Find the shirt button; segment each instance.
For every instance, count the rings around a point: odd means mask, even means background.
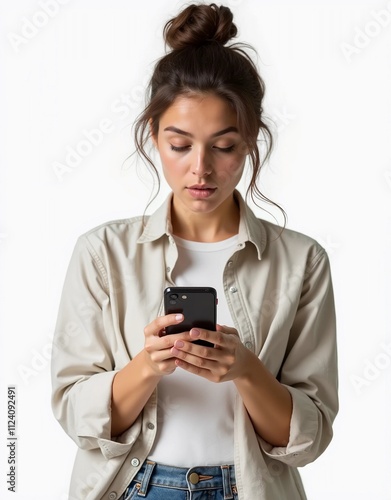
[[[237,292],[237,288],[233,286],[229,288],[229,290],[231,293],[235,293]]]
[[[109,497],[108,495],[109,500],[115,500],[117,499],[117,495],[116,492],[110,492]]]
[[[135,458],[134,457],[131,461],[131,465],[135,467],[139,466],[140,462],[139,459]]]
[[[245,347],[249,349],[250,350],[252,350],[253,346],[252,342],[248,341],[246,342],[245,343]]]
[[[166,271],[168,274],[171,270],[171,268],[169,267],[168,268],[167,266]]]
[[[151,430],[153,430],[155,427],[156,426],[152,423],[150,421],[147,425],[147,428]]]
[[[231,259],[230,261],[228,261],[227,265],[229,266],[227,267],[232,267],[233,263],[233,262]]]

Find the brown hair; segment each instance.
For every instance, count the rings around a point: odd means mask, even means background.
[[[250,195],[255,204],[257,199],[265,201],[278,207],[282,212],[286,224],[286,214],[282,208],[262,194],[257,185],[257,180],[262,166],[271,154],[273,143],[272,134],[264,120],[262,104],[265,92],[265,85],[253,61],[244,49],[253,47],[246,44],[232,44],[225,47],[226,43],[237,35],[237,29],[233,21],[233,15],[230,8],[213,4],[191,4],[166,23],[163,33],[166,43],[172,50],[159,60],[156,65],[148,87],[149,103],[135,123],[135,141],[137,150],[147,162],[158,182],[158,191],[160,186],[160,178],[151,158],[144,149],[152,134],[157,136],[160,117],[178,96],[211,93],[227,100],[236,112],[238,129],[248,148],[252,170],[252,177],[245,196]],[[262,137],[265,153],[262,161],[258,145],[259,132]]]

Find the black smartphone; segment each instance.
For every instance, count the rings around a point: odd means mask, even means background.
[[[176,325],[171,325],[165,329],[166,334],[173,334],[188,331],[193,327],[197,327],[214,331],[216,330],[217,300],[217,293],[215,289],[211,287],[170,287],[165,289],[164,294],[164,304],[165,314],[180,313],[184,314],[184,321]],[[193,343],[210,347],[214,347],[212,343],[202,340],[197,340]]]

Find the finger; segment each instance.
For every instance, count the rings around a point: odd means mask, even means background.
[[[189,365],[209,370],[214,370],[217,364],[221,363],[225,358],[226,352],[216,345],[210,344],[212,347],[196,344],[193,342],[179,339],[174,342],[171,352],[173,356]]]
[[[183,321],[184,317],[183,314],[171,314],[163,316],[157,318],[144,328],[144,332],[146,336],[151,335],[159,335],[160,332],[164,331],[165,328],[171,325],[178,324]]]
[[[170,351],[174,356],[184,360],[186,359],[189,363],[200,365],[199,358],[206,360],[216,360],[216,350],[213,346],[211,347],[195,344],[192,342],[186,341],[179,339],[174,342],[173,346]]]
[[[209,380],[213,380],[213,375],[211,370],[189,363],[186,361],[177,358],[175,361],[175,366],[179,367],[190,373],[203,377]]]
[[[224,333],[230,334],[234,335],[239,336],[239,334],[237,330],[235,328],[224,325],[220,325],[218,324],[216,325],[216,329],[217,331],[221,331]]]
[[[171,353],[171,349],[172,349],[176,341],[185,341],[190,342],[189,332],[186,332],[178,334],[167,335],[160,337],[155,335],[147,336],[145,342],[145,349],[151,357],[154,356],[154,359],[159,360],[172,358],[175,355]],[[160,352],[159,357],[155,357],[155,352]]]
[[[192,328],[190,331],[190,340],[204,340],[214,345],[222,348],[225,344],[224,332],[220,331],[214,331],[197,328]]]
[[[145,350],[146,350],[151,360],[155,363],[160,363],[167,360],[172,359],[175,357],[171,351],[172,347],[173,346],[165,346],[162,348],[158,348],[160,347],[155,344],[151,344],[153,345],[149,345],[145,346]]]
[[[189,341],[189,332],[182,334],[178,334],[159,336],[153,335],[146,338],[145,344],[145,348],[148,353],[152,353],[156,351],[167,351],[167,353],[170,353],[170,349],[174,346],[175,342],[181,340],[185,340]],[[166,357],[172,357],[172,354],[170,354]]]
[[[185,346],[189,345],[187,351],[186,347],[179,349],[175,347],[171,348],[171,353],[176,357],[175,363],[179,366],[199,375],[203,374],[207,371],[212,372],[216,366],[216,361],[212,359],[208,356],[207,349],[213,350],[213,348],[209,348],[201,346],[192,346],[191,343],[186,343]]]
[[[222,365],[215,361],[196,356],[188,355],[183,356],[184,352],[180,352],[181,357],[177,357],[175,360],[175,365],[195,375],[200,376],[214,382],[220,382],[224,381],[226,377],[229,370],[229,366]]]
[[[154,359],[154,356],[150,356],[150,358],[149,362],[151,363],[152,367],[157,374],[162,375],[173,373],[177,367],[175,358],[172,357],[168,359],[161,359],[157,357],[157,359]],[[160,354],[158,353],[154,353],[155,355]]]

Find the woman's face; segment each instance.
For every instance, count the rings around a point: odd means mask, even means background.
[[[178,97],[160,118],[158,135],[153,139],[161,157],[164,175],[173,192],[175,210],[196,213],[213,213],[216,209],[226,207],[233,201],[232,194],[242,175],[247,152],[244,142],[238,131],[236,113],[226,100],[211,94],[200,96]]]

